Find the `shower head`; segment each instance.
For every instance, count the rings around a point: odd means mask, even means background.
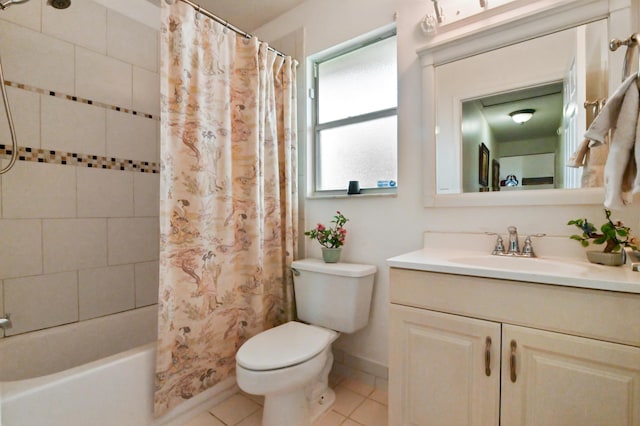
[[[47,0],[47,4],[57,9],[65,9],[69,7],[71,3],[71,0]],[[22,0],[20,1],[24,1],[26,0]]]
[[[10,6],[14,4],[19,4],[25,2],[29,0],[3,0],[1,1],[0,2],[0,9],[3,10]]]

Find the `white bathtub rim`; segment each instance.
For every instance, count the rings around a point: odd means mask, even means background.
[[[39,390],[55,386],[93,371],[104,369],[124,362],[133,358],[146,356],[148,351],[156,352],[156,342],[152,342],[147,344],[140,346],[112,355],[65,370],[47,375],[39,377],[13,381],[0,382],[2,389],[2,402],[11,402],[13,399],[23,397]]]

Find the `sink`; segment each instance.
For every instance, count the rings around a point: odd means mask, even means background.
[[[539,274],[568,275],[575,275],[585,273],[589,271],[589,264],[582,264],[578,262],[570,260],[560,260],[544,258],[530,258],[510,256],[480,255],[471,255],[473,256],[458,257],[449,259],[449,262],[467,266],[491,269],[506,270]]]

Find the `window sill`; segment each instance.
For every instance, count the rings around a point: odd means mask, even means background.
[[[396,189],[390,190],[386,189],[382,191],[373,189],[374,190],[364,190],[359,194],[347,194],[346,190],[342,191],[336,191],[316,192],[309,194],[307,194],[306,199],[330,199],[365,198],[388,197],[397,197],[397,187]]]

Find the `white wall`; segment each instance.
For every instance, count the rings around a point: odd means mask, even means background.
[[[302,199],[306,228],[312,227],[318,222],[326,223],[338,209],[351,219],[348,225],[349,234],[343,253],[343,261],[373,264],[378,267],[371,320],[368,327],[354,335],[341,337],[336,345],[353,355],[387,365],[388,353],[387,341],[388,329],[389,278],[385,258],[421,248],[423,231],[450,231],[454,240],[456,232],[505,232],[507,224],[516,225],[522,234],[543,232],[549,235],[568,236],[574,231],[565,225],[569,219],[586,216],[595,220],[603,217],[600,205],[578,207],[564,206],[446,208],[424,208],[422,200],[422,111],[420,101],[420,68],[416,50],[425,44],[425,39],[418,26],[419,20],[427,13],[430,3],[423,0],[362,0],[340,1],[307,0],[304,4],[257,30],[255,34],[264,40],[276,39],[302,26],[306,28],[305,43],[306,55],[312,55],[393,22],[393,13],[397,11],[399,100],[398,108],[399,146],[399,184],[397,197],[313,199]],[[635,207],[619,217],[635,229],[640,228],[640,209]],[[320,251],[317,244],[307,244],[306,256],[319,257]],[[299,117],[305,117],[308,111],[299,111]],[[307,93],[306,89],[299,91],[300,97]]]

